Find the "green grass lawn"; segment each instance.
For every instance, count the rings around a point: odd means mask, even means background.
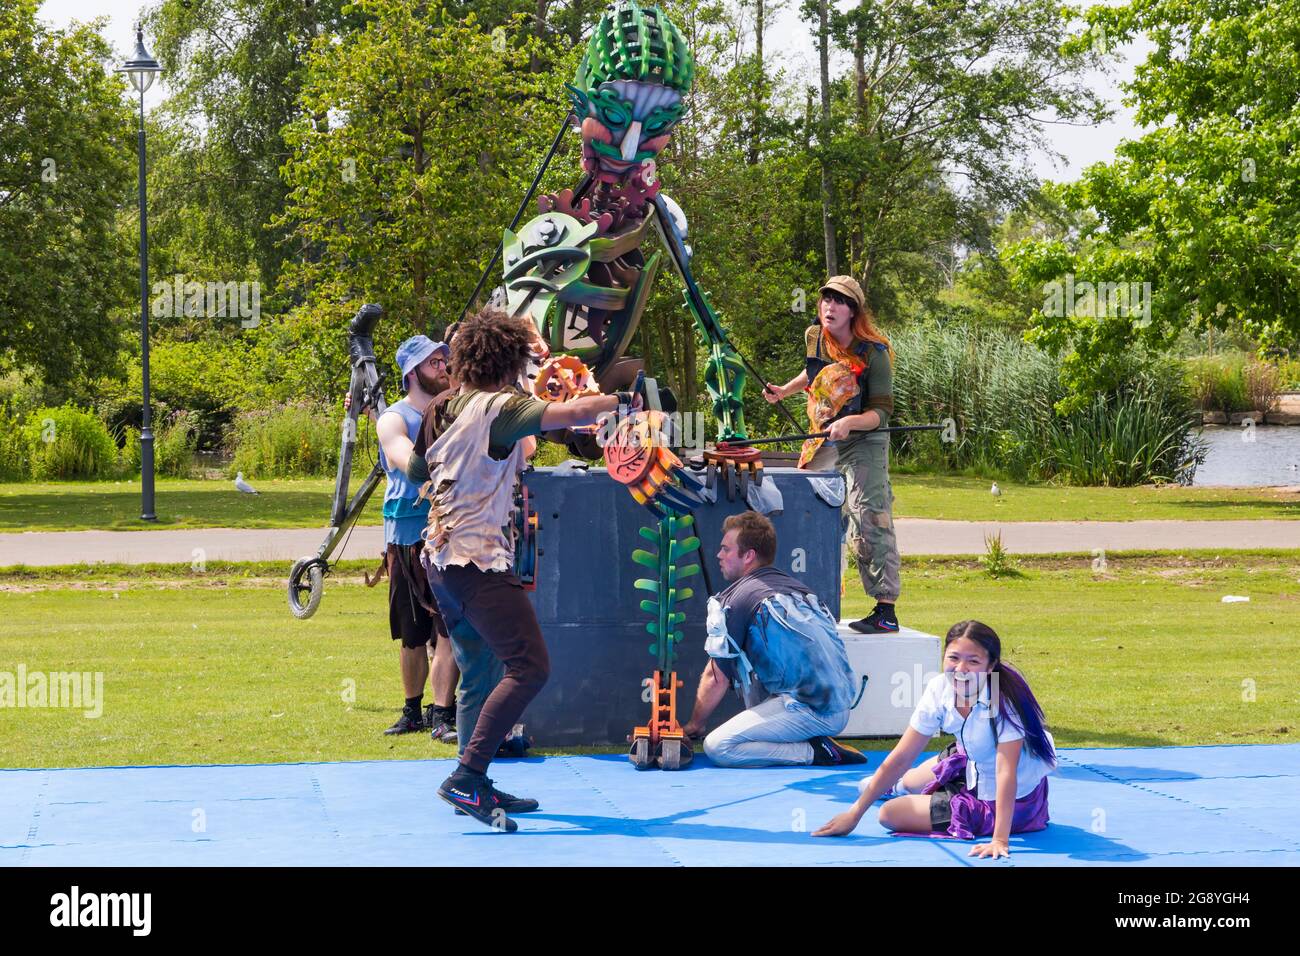
[[[452,747],[431,743],[423,733],[395,739],[381,736],[401,705],[395,649],[387,634],[384,588],[365,589],[356,570],[331,577],[327,599],[311,621],[295,621],[286,610],[279,565],[213,566],[203,576],[181,568],[83,569],[74,577],[48,570],[0,574],[0,670],[103,672],[103,714],[96,719],[62,708],[0,709],[0,767],[37,767],[422,758],[451,756]],[[1027,673],[1061,746],[1139,746],[1300,741],[1300,697],[1292,666],[1300,652],[1300,551],[1234,555],[1230,563],[1203,556],[1111,556],[1105,573],[1095,573],[1088,558],[1024,561],[1025,577],[991,579],[968,560],[910,560],[905,565],[901,614],[905,623],[940,635],[959,618],[981,618],[1001,632],[1007,659]],[[845,616],[865,613],[866,603],[851,594]],[[1247,595],[1250,603],[1222,604],[1223,594]],[[865,746],[882,749],[893,741],[872,741]]]
[[[991,495],[991,480],[931,475],[897,475],[891,479],[895,491],[895,516],[972,521],[1121,521],[1162,519],[1205,520],[1234,519],[1300,519],[1300,491],[1275,488],[1198,488],[1148,485],[1128,488],[1074,487],[1047,484],[1027,485],[998,482],[1002,495]]]
[[[140,521],[140,482],[64,482],[37,484],[0,484],[0,531],[127,530],[215,527],[254,528],[327,527],[334,485],[333,479],[297,479],[253,480],[258,496],[239,493],[230,480],[158,479],[155,489],[157,522]],[[382,484],[372,495],[360,523],[381,524]],[[354,494],[369,470],[368,464],[355,470],[349,493]]]
[[[73,482],[38,484],[0,484],[0,531],[113,530],[214,527],[276,528],[326,526],[333,487],[332,479],[254,480],[259,496],[242,495],[226,480],[160,480],[156,487],[157,522],[140,521],[140,484],[125,482]],[[1193,488],[1171,487],[1101,488],[999,483],[1003,495],[994,498],[986,479],[924,475],[898,475],[893,478],[896,516],[982,521],[1300,518],[1300,492],[1271,488]],[[376,490],[362,518],[362,524],[380,524],[381,492]],[[354,492],[363,474],[353,477]]]

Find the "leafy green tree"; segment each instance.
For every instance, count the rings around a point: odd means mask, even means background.
[[[1300,337],[1300,264],[1294,240],[1300,232],[1300,166],[1296,165],[1297,102],[1300,97],[1300,3],[1295,0],[1136,0],[1121,8],[1097,7],[1088,12],[1089,32],[1073,41],[1076,47],[1116,43],[1144,33],[1155,46],[1126,89],[1139,123],[1154,130],[1119,147],[1114,162],[1090,166],[1065,195],[1071,209],[1095,211],[1097,222],[1081,247],[1053,238],[1025,243],[1014,256],[1024,283],[1052,284],[1068,276],[1075,282],[1151,284],[1144,309],[1040,309],[1034,320],[1036,340],[1052,347],[1071,350],[1070,369],[1079,389],[1097,386],[1095,371],[1136,344],[1165,349],[1185,330],[1240,332],[1266,344]]]
[[[278,171],[290,155],[282,130],[298,116],[305,56],[316,38],[338,36],[365,25],[365,15],[348,9],[347,0],[161,0],[146,17],[146,31],[156,38],[153,50],[165,69],[169,95],[158,120],[160,141],[151,184],[160,253],[171,258],[170,270],[201,278],[242,279],[249,270],[269,288],[273,284],[285,259],[305,251],[290,244],[288,225],[271,225],[283,216],[288,190]]]
[[[1083,237],[1095,231],[1096,218],[1089,211],[1069,209],[1064,202],[1065,187],[1049,182],[1033,193],[1020,205],[1001,217],[992,230],[987,248],[976,247],[960,264],[953,278],[951,289],[939,293],[934,311],[938,315],[958,316],[975,323],[988,322],[1023,332],[1027,329],[1034,313],[1044,302],[1041,286],[1025,280],[1007,259],[1023,244],[1033,242],[1058,242],[1076,249],[1089,242]]]
[[[120,227],[134,183],[133,117],[121,78],[105,70],[113,53],[98,31],[102,23],[52,31],[36,18],[36,0],[16,0],[0,7],[0,371],[15,368],[41,375],[47,382],[64,383],[87,371],[113,363],[121,327],[113,321],[113,311],[131,303],[134,230]]]
[[[834,82],[830,120],[817,138],[816,154],[834,172],[835,220],[841,271],[855,275],[884,314],[898,312],[892,291],[942,279],[954,244],[977,246],[988,241],[989,211],[1017,206],[1037,186],[1026,159],[1045,142],[1041,121],[1092,122],[1104,116],[1104,106],[1084,82],[1088,51],[1062,47],[1070,35],[1071,11],[1052,0],[946,0],[918,5],[864,0],[851,10],[831,16],[830,31],[838,46],[852,54],[852,73]],[[809,0],[802,9],[806,18],[816,20],[816,2]]]
[[[267,335],[297,334],[303,347],[290,361],[309,363],[297,373],[306,379],[322,373],[322,386],[334,389],[346,370],[342,358],[344,320],[361,301],[383,302],[389,316],[378,333],[389,355],[399,339],[418,331],[436,334],[458,314],[523,195],[535,167],[567,111],[561,83],[571,75],[577,52],[547,57],[557,63],[557,72],[534,73],[529,64],[539,44],[523,22],[496,32],[485,30],[472,14],[460,21],[436,2],[361,0],[355,8],[372,19],[366,30],[317,41],[308,57],[299,117],[284,130],[292,152],[282,171],[290,190],[287,212],[278,223],[293,230],[294,239],[319,250],[316,259],[287,263],[282,278],[306,298],[287,328],[268,330]]]

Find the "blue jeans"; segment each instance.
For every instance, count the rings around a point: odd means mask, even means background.
[[[504,664],[491,650],[469,621],[463,615],[461,606],[447,589],[441,572],[435,567],[426,565],[429,587],[440,609],[445,606],[448,612],[442,616],[451,640],[453,656],[460,673],[456,716],[458,755],[462,758],[472,738],[485,702],[504,676]]]
[[[755,706],[743,711],[714,730],[704,740],[704,750],[714,764],[721,767],[748,768],[752,767],[809,765],[813,763],[813,747],[808,742],[811,737],[832,736],[843,731],[849,720],[848,709],[825,717],[788,695],[775,695]]]
[[[504,673],[504,666],[469,623],[462,618],[450,632],[454,659],[461,674],[457,702],[457,714],[456,719],[458,747],[458,755],[463,756],[477,724],[480,712],[488,696],[500,681]]]

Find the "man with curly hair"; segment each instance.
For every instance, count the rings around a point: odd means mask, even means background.
[[[592,424],[605,412],[627,413],[640,407],[640,398],[630,393],[585,396],[566,403],[544,402],[520,393],[516,385],[528,362],[536,337],[529,323],[488,307],[461,322],[451,343],[451,371],[460,385],[458,392],[432,404],[426,411],[420,437],[429,479],[424,491],[432,500],[422,557],[432,591],[445,620],[462,677],[457,720],[462,750],[458,767],[438,788],[438,798],[483,823],[512,833],[517,827],[508,814],[538,810],[538,801],[497,791],[485,773],[502,742],[549,677],[549,658],[536,614],[514,570],[513,509],[518,479],[540,433]],[[499,681],[494,681],[497,662],[505,670]]]

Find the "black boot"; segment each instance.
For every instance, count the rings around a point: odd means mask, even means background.
[[[384,735],[395,735],[423,731],[426,727],[424,720],[418,708],[413,711],[408,708],[404,708],[402,713],[394,724],[384,731]]]
[[[838,766],[854,764],[863,764],[867,762],[867,757],[856,749],[842,744],[827,736],[820,736],[808,740],[813,748],[813,766]]]
[[[488,826],[508,832],[516,832],[517,824],[507,816],[507,812],[498,799],[490,781],[485,775],[461,765],[438,787],[437,796],[450,805]]]
[[[849,623],[849,627],[860,633],[871,634],[898,633],[900,627],[893,604],[878,603],[871,613],[865,618]]]

